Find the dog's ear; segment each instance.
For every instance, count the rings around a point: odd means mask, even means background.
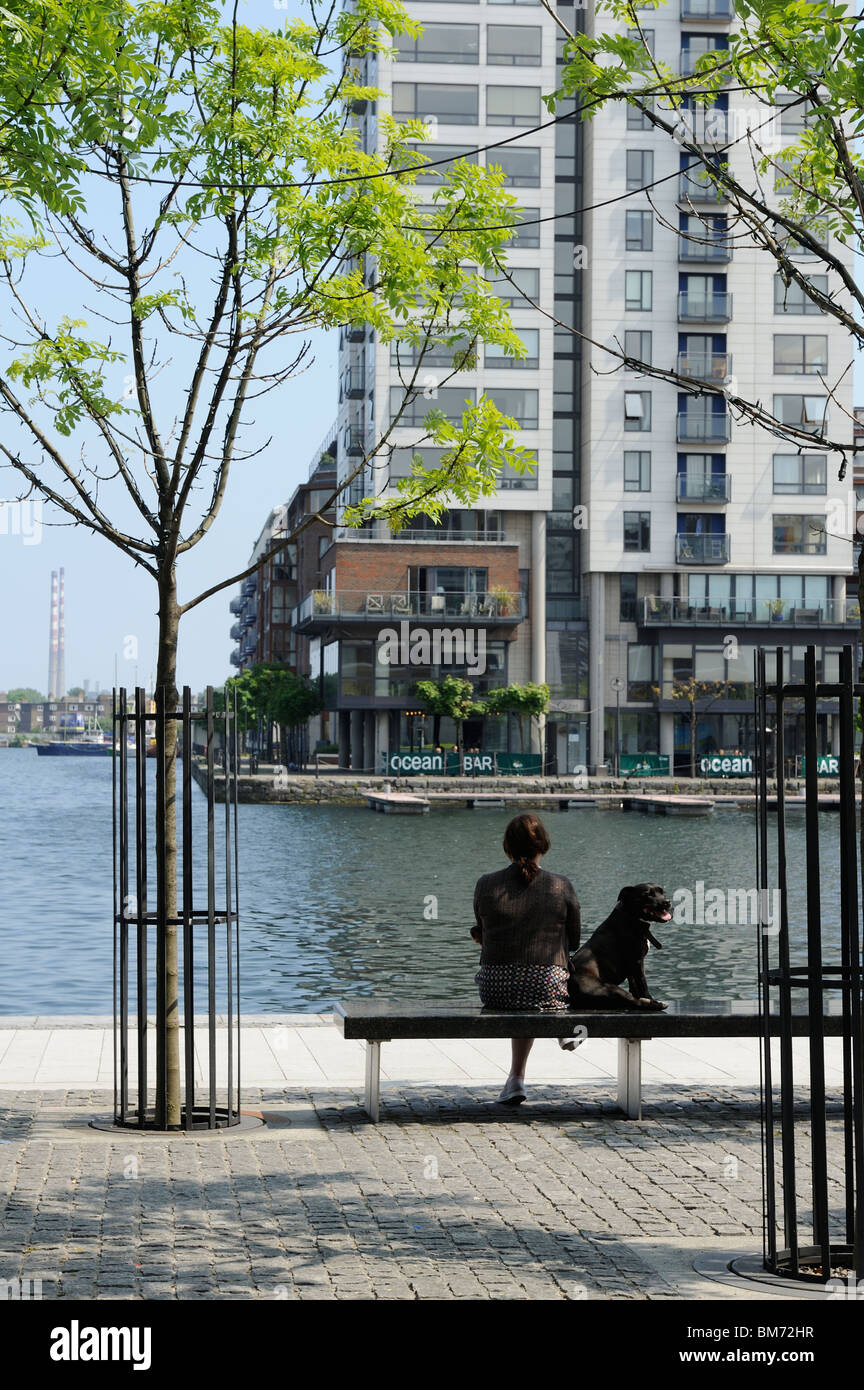
[[[637,885],[631,885],[620,888],[618,899],[620,901],[628,901],[637,891]]]

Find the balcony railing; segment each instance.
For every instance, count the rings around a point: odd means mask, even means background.
[[[716,23],[730,23],[734,13],[734,7],[733,0],[681,0],[680,13],[681,22]]]
[[[363,397],[365,393],[365,377],[363,372],[357,368],[346,370],[343,380],[344,393],[347,399],[359,399]]]
[[[709,294],[692,294],[687,291],[680,291],[678,297],[678,318],[690,322],[725,322],[730,320],[732,315],[732,296],[724,292]]]
[[[725,503],[731,500],[731,475],[727,474],[716,476],[692,477],[680,472],[677,476],[676,496],[678,502],[708,502]]]
[[[732,374],[732,358],[730,354],[722,353],[696,353],[680,352],[678,356],[678,373],[701,380],[718,382],[726,380]]]
[[[687,262],[720,262],[725,263],[731,261],[733,252],[731,245],[714,238],[708,237],[706,230],[697,228],[695,232],[690,234],[697,237],[704,234],[706,241],[679,239],[679,260]]]
[[[346,453],[351,457],[361,457],[365,454],[364,435],[364,431],[357,427],[349,427],[345,432],[345,441]]]
[[[688,140],[701,146],[720,146],[726,143],[728,136],[728,112],[721,107],[704,107],[700,106],[679,111],[676,117],[676,129],[684,140]]]
[[[522,593],[488,594],[461,592],[435,593],[404,590],[400,591],[314,591],[292,610],[292,624],[297,630],[302,630],[331,624],[334,620],[393,624],[394,620],[416,620],[436,622],[486,623],[519,622],[523,616]]]
[[[694,203],[718,203],[726,200],[727,195],[724,191],[716,186],[708,174],[703,170],[692,169],[688,171],[682,171],[679,176],[679,201]]]
[[[691,534],[678,534],[676,538],[676,562],[681,563],[710,564],[728,563],[730,556],[730,537],[726,535],[714,535],[702,536]]]
[[[755,626],[782,624],[793,627],[859,627],[860,609],[856,599],[818,601],[807,606],[778,599],[729,599],[722,602],[650,595],[643,600],[642,622],[647,625],[687,624],[698,625],[745,623]]]
[[[731,418],[725,414],[721,415],[704,414],[684,411],[677,414],[677,441],[682,442],[708,442],[716,444],[728,443],[731,437]]]
[[[409,526],[396,533],[390,533],[388,538],[397,542],[407,540],[414,542],[460,542],[467,543],[486,542],[505,543],[506,537],[503,528],[480,530],[470,533],[449,528],[415,529]]]

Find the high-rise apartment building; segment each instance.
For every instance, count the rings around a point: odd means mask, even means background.
[[[382,659],[379,633],[384,626],[458,624],[483,631],[489,660],[476,686],[545,680],[553,692],[544,749],[550,771],[609,765],[620,752],[668,754],[682,772],[689,763],[689,727],[680,694],[688,679],[726,690],[700,715],[698,741],[701,752],[753,747],[752,660],[756,645],[784,645],[794,679],[807,643],[816,642],[829,680],[842,643],[853,638],[857,612],[847,594],[856,503],[850,482],[838,483],[836,458],[794,447],[731,417],[723,396],[680,393],[673,385],[621,370],[598,348],[584,349],[567,325],[631,355],[768,403],[779,418],[815,431],[829,415],[836,435],[851,438],[851,372],[826,399],[849,360],[848,336],[794,287],[784,287],[767,255],[746,244],[725,203],[675,142],[629,105],[614,102],[584,124],[563,104],[551,119],[540,97],[556,88],[564,38],[550,13],[535,0],[409,0],[424,33],[396,41],[398,57],[366,60],[366,81],[382,90],[395,118],[424,117],[435,139],[418,148],[418,161],[464,157],[500,167],[523,212],[506,257],[513,281],[494,282],[527,349],[519,360],[480,345],[476,365],[442,386],[434,404],[455,418],[484,392],[520,423],[519,442],[537,454],[534,476],[507,476],[482,509],[449,511],[441,527],[418,518],[395,538],[380,524],[357,531],[339,527],[321,557],[320,588],[303,598],[293,616],[333,706],[342,762],[379,768],[383,755],[419,741],[414,682],[446,673],[444,666],[396,666]],[[359,327],[341,335],[337,468],[345,480],[387,427],[403,396],[396,351]],[[643,16],[650,44],[671,68],[687,73],[702,52],[727,47],[734,18],[731,0],[675,0]],[[743,172],[749,157],[745,130],[765,121],[765,107],[748,114],[746,98],[729,89],[692,118],[696,133]],[[392,443],[351,487],[351,501],[385,487],[408,470],[430,402],[419,393],[399,421]],[[500,720],[466,725],[465,746],[505,747],[515,734]],[[352,114],[367,149],[379,142],[376,104],[360,103]],[[608,16],[562,2],[557,11],[571,29],[611,23]],[[784,141],[793,138],[802,110],[779,107],[776,120]],[[431,202],[441,165],[417,176],[417,203]],[[786,732],[789,755],[801,752],[794,725]],[[827,715],[819,725],[823,752],[832,740]]]

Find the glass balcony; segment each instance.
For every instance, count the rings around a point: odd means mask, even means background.
[[[824,600],[807,607],[778,599],[729,599],[724,601],[693,599],[652,595],[643,600],[642,622],[646,625],[705,625],[721,623],[746,623],[752,626],[783,624],[795,627],[858,627],[860,623],[860,609],[856,599]]]
[[[709,237],[707,231],[701,231],[698,227],[691,235],[696,237],[705,236],[705,240],[689,240],[679,236],[679,261],[691,263],[720,262],[731,262],[733,251],[731,245],[714,238]]]
[[[359,399],[363,397],[365,393],[365,378],[364,374],[361,370],[354,368],[346,371],[343,380],[343,387],[346,398],[351,399]]]
[[[716,186],[709,175],[704,170],[694,167],[689,170],[682,171],[679,175],[679,202],[716,204],[727,200],[724,191]]]
[[[363,430],[357,427],[349,427],[345,433],[345,445],[347,455],[351,457],[361,457],[365,454],[364,438],[364,434]]]
[[[680,11],[681,22],[716,23],[730,23],[734,15],[734,7],[733,0],[681,0]]]
[[[677,441],[682,442],[708,442],[716,444],[727,444],[731,437],[731,419],[726,414],[718,415],[689,411],[681,411],[677,417]]]
[[[676,538],[676,562],[684,564],[727,564],[730,557],[730,537],[726,535],[712,535],[678,534]]]
[[[700,380],[720,382],[725,380],[732,374],[732,355],[724,353],[695,353],[679,352],[677,373]]]
[[[678,292],[678,319],[690,322],[728,322],[732,316],[732,296],[726,292],[712,293],[694,293],[686,291]]]
[[[333,593],[321,590],[308,594],[292,612],[292,626],[300,632],[314,632],[332,625],[334,621],[392,625],[402,619],[430,623],[450,621],[473,625],[517,623],[524,617],[521,593],[500,591],[492,593],[401,591],[338,591]]]
[[[725,503],[731,501],[731,475],[727,474],[701,477],[693,477],[683,473],[677,473],[676,495],[678,502],[707,502]]]
[[[711,106],[696,106],[681,110],[677,113],[675,125],[682,138],[703,147],[721,146],[726,144],[728,137],[728,112],[721,107]]]

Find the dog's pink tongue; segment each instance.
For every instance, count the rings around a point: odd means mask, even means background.
[[[672,914],[668,912],[665,912],[661,915],[659,920],[664,921],[671,920]]]

